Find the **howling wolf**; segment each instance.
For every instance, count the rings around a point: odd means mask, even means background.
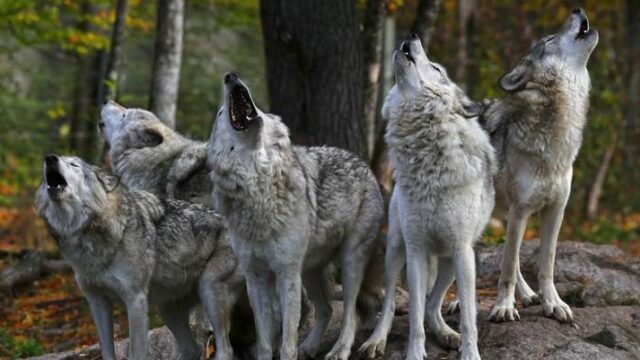
[[[498,322],[519,319],[514,296],[516,285],[525,305],[540,301],[545,315],[553,317],[562,322],[572,322],[572,313],[568,305],[560,299],[553,282],[553,270],[557,240],[570,190],[573,170],[572,166],[580,148],[588,107],[590,80],[586,66],[589,58],[598,41],[598,32],[590,27],[586,13],[578,8],[573,11],[558,33],[544,37],[513,69],[500,80],[500,86],[509,94],[488,107],[481,120],[483,127],[491,134],[491,141],[496,150],[499,163],[499,171],[495,179],[496,193],[496,210],[507,219],[507,234],[497,300],[490,314],[491,319]],[[541,246],[538,263],[539,299],[519,274],[519,249],[529,216],[537,212],[541,215]]]
[[[233,72],[224,76],[224,107],[218,113],[209,143],[209,163],[215,206],[228,221],[234,251],[246,273],[249,296],[256,320],[259,359],[271,359],[270,324],[272,317],[269,304],[275,295],[280,299],[282,311],[282,344],[280,350],[280,359],[297,359],[298,320],[300,316],[300,294],[302,281],[316,310],[316,320],[312,330],[300,348],[301,356],[314,356],[327,326],[331,313],[323,270],[336,256],[340,256],[344,304],[344,313],[340,336],[325,359],[348,359],[356,330],[356,301],[370,256],[376,247],[376,239],[383,216],[383,201],[375,179],[367,164],[351,153],[336,148],[291,146],[287,128],[277,116],[263,113],[255,105],[245,84]]]
[[[479,359],[476,325],[474,243],[479,240],[492,212],[494,204],[493,176],[496,170],[495,155],[487,135],[480,126],[476,116],[481,106],[469,100],[459,87],[449,79],[444,68],[428,59],[417,35],[414,34],[401,44],[401,48],[394,53],[393,64],[396,81],[383,106],[383,117],[388,120],[386,139],[396,182],[391,200],[389,214],[389,235],[386,258],[387,293],[382,317],[372,337],[361,347],[360,352],[372,358],[383,353],[392,318],[395,281],[403,265],[402,241],[406,247],[408,283],[410,294],[410,331],[407,359],[420,360],[426,357],[424,319],[443,346],[454,348],[460,347],[461,359]],[[445,323],[440,312],[445,293],[456,275],[461,314],[461,337]],[[425,306],[425,298],[431,272],[437,272],[436,279]],[[428,268],[430,263],[437,263],[437,270]]]
[[[221,216],[204,206],[176,200],[162,200],[148,192],[129,189],[112,176],[78,158],[48,155],[45,161],[42,181],[36,196],[37,211],[45,221],[63,256],[72,266],[78,283],[89,303],[98,332],[103,359],[115,359],[113,338],[112,301],[123,301],[126,306],[130,330],[133,359],[146,359],[148,355],[148,303],[158,305],[163,319],[177,341],[180,359],[199,359],[201,353],[189,326],[189,313],[202,297],[212,323],[228,323],[230,307],[238,293],[232,290],[237,289],[243,278],[232,252]],[[222,342],[217,346],[225,350],[229,345]]]

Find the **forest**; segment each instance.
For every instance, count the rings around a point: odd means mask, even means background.
[[[590,108],[582,146],[574,167],[571,193],[559,239],[616,246],[631,257],[640,256],[640,5],[639,0],[484,0],[59,0],[0,0],[0,358],[19,358],[78,349],[96,342],[95,330],[86,305],[69,269],[33,208],[34,193],[41,180],[43,156],[51,152],[76,155],[92,163],[107,166],[105,145],[96,127],[102,105],[108,100],[153,111],[163,122],[191,139],[207,140],[223,96],[222,75],[234,70],[244,79],[261,109],[280,115],[290,129],[294,144],[335,146],[351,150],[369,163],[387,197],[393,186],[380,108],[394,81],[390,61],[393,52],[409,33],[418,33],[431,60],[442,64],[451,76],[475,101],[505,96],[497,83],[543,36],[557,31],[575,6],[584,8],[601,38],[588,63],[591,80]],[[496,245],[504,242],[505,230],[497,224],[486,229],[483,244]],[[127,337],[124,311],[118,308],[116,336]],[[537,239],[538,223],[534,219],[524,238]],[[151,318],[153,327],[162,325],[157,316]]]

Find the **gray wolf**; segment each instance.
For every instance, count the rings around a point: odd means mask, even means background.
[[[176,200],[162,200],[147,191],[130,190],[115,177],[77,158],[48,155],[45,161],[41,184],[36,193],[36,209],[46,223],[62,254],[74,270],[77,282],[87,299],[97,328],[103,359],[115,359],[113,338],[112,305],[113,301],[122,301],[126,306],[129,324],[133,359],[146,359],[148,355],[148,305],[157,305],[164,321],[175,337],[179,351],[177,359],[199,359],[201,353],[189,326],[189,312],[201,297],[209,302],[211,322],[228,322],[229,304],[233,302],[235,284],[243,281],[228,241],[222,218],[212,210],[204,206]],[[224,349],[225,343],[217,345]]]
[[[598,41],[598,32],[590,27],[586,13],[578,8],[573,11],[558,33],[542,38],[528,55],[500,80],[500,86],[507,92],[507,96],[494,102],[484,113],[481,120],[483,126],[490,134],[492,144],[496,150],[500,168],[495,179],[496,193],[496,212],[507,219],[507,234],[496,303],[492,309],[490,317],[495,322],[512,321],[519,318],[515,305],[514,288],[517,287],[525,305],[538,301],[542,304],[544,314],[563,322],[572,322],[573,315],[569,307],[559,296],[553,282],[553,269],[557,240],[570,191],[572,176],[572,165],[579,151],[588,108],[590,80],[586,66],[589,58]],[[535,213],[541,213],[541,244],[538,261],[539,299],[519,274],[519,249],[529,216]]]
[[[470,100],[448,77],[444,68],[428,59],[418,37],[415,33],[402,43],[400,49],[394,53],[393,64],[396,82],[387,97],[382,110],[383,116],[388,121],[386,137],[396,185],[392,195],[389,212],[389,236],[387,245],[386,264],[387,293],[382,317],[373,335],[359,350],[370,358],[383,352],[392,318],[395,281],[403,265],[402,241],[406,250],[408,284],[410,293],[410,330],[407,359],[426,359],[424,319],[443,346],[460,349],[462,359],[479,359],[476,322],[474,244],[480,238],[494,207],[493,175],[496,171],[495,155],[488,136],[481,128],[475,115],[480,111],[480,106]],[[459,335],[444,322],[440,311],[446,291],[456,276],[461,315]],[[426,293],[432,285],[431,291],[425,305]]]
[[[148,191],[162,197],[174,198],[207,205],[211,205],[211,185],[206,168],[206,142],[199,142],[184,137],[165,125],[151,112],[141,109],[127,109],[110,100],[103,106],[98,124],[99,129],[109,146],[109,153],[112,170],[127,186]]]
[[[215,206],[228,222],[233,248],[245,272],[250,301],[255,317],[258,336],[258,359],[272,359],[272,346],[269,335],[272,316],[269,304],[275,296],[280,300],[282,319],[282,340],[279,359],[296,359],[301,286],[302,281],[316,312],[314,327],[300,347],[300,357],[314,357],[327,326],[331,313],[323,270],[338,255],[341,260],[344,312],[339,338],[325,359],[348,359],[356,330],[356,301],[369,259],[377,244],[377,236],[384,214],[382,197],[374,177],[367,164],[348,151],[335,148],[291,146],[287,128],[277,116],[265,113],[256,107],[246,85],[233,72],[224,76],[224,104],[217,116],[209,142],[208,165],[212,181]],[[365,288],[360,295],[368,293]]]

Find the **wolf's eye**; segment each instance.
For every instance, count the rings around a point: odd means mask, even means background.
[[[431,65],[433,69],[434,69],[439,73],[441,74],[441,70],[436,66],[435,65]]]
[[[68,164],[74,167],[78,167],[80,166],[74,163],[73,163]]]

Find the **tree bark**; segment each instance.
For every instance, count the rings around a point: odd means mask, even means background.
[[[100,99],[103,103],[109,100],[116,100],[118,93],[119,78],[121,70],[123,53],[123,41],[126,24],[126,21],[128,9],[128,0],[118,0],[116,5],[115,14],[115,18],[112,30],[111,39],[111,46],[109,56],[107,62],[106,77],[103,84],[103,93]]]
[[[474,26],[474,10],[476,6],[475,0],[458,0],[458,45],[457,58],[456,79],[461,88],[466,91],[467,89],[467,70],[469,62],[469,56],[471,52],[471,47],[472,43],[470,37],[470,30],[472,30]]]
[[[425,50],[428,54],[428,45],[430,44],[438,14],[441,6],[442,0],[420,0],[418,5],[416,17],[411,28],[411,31],[418,34],[421,38],[422,43]]]
[[[627,100],[625,106],[624,117],[626,137],[626,165],[630,168],[636,168],[640,154],[640,148],[637,144],[640,139],[640,132],[638,126],[638,122],[640,118],[640,38],[638,35],[640,32],[640,3],[636,0],[626,0],[627,27],[627,63],[629,67],[627,74]],[[638,178],[636,177],[633,184],[637,184]]]
[[[290,129],[294,142],[309,145],[327,145],[349,149],[367,160],[366,124],[362,114],[363,89],[362,74],[362,53],[354,0],[328,0],[324,1],[310,0],[261,0],[261,15],[267,67],[267,81],[271,111],[281,116]]]
[[[45,274],[54,272],[67,271],[72,269],[64,260],[49,260],[40,252],[28,252],[21,261],[21,262],[14,266],[9,266],[0,272],[0,291],[6,291],[11,289],[16,286],[24,284],[31,283],[40,278]]]
[[[184,8],[184,0],[159,0],[157,11],[157,24],[151,87],[149,105],[151,111],[157,115],[159,119],[172,128],[175,128],[175,118],[178,95],[183,42]]]
[[[606,149],[594,180],[591,186],[588,194],[586,212],[587,219],[591,220],[595,220],[598,210],[599,202],[608,170],[615,150],[615,143]]]
[[[364,106],[363,115],[366,125],[366,138],[367,144],[368,156],[370,159],[375,149],[378,130],[376,120],[380,107],[378,102],[379,94],[383,32],[388,0],[368,0],[366,6],[363,24],[362,36],[364,64]]]

